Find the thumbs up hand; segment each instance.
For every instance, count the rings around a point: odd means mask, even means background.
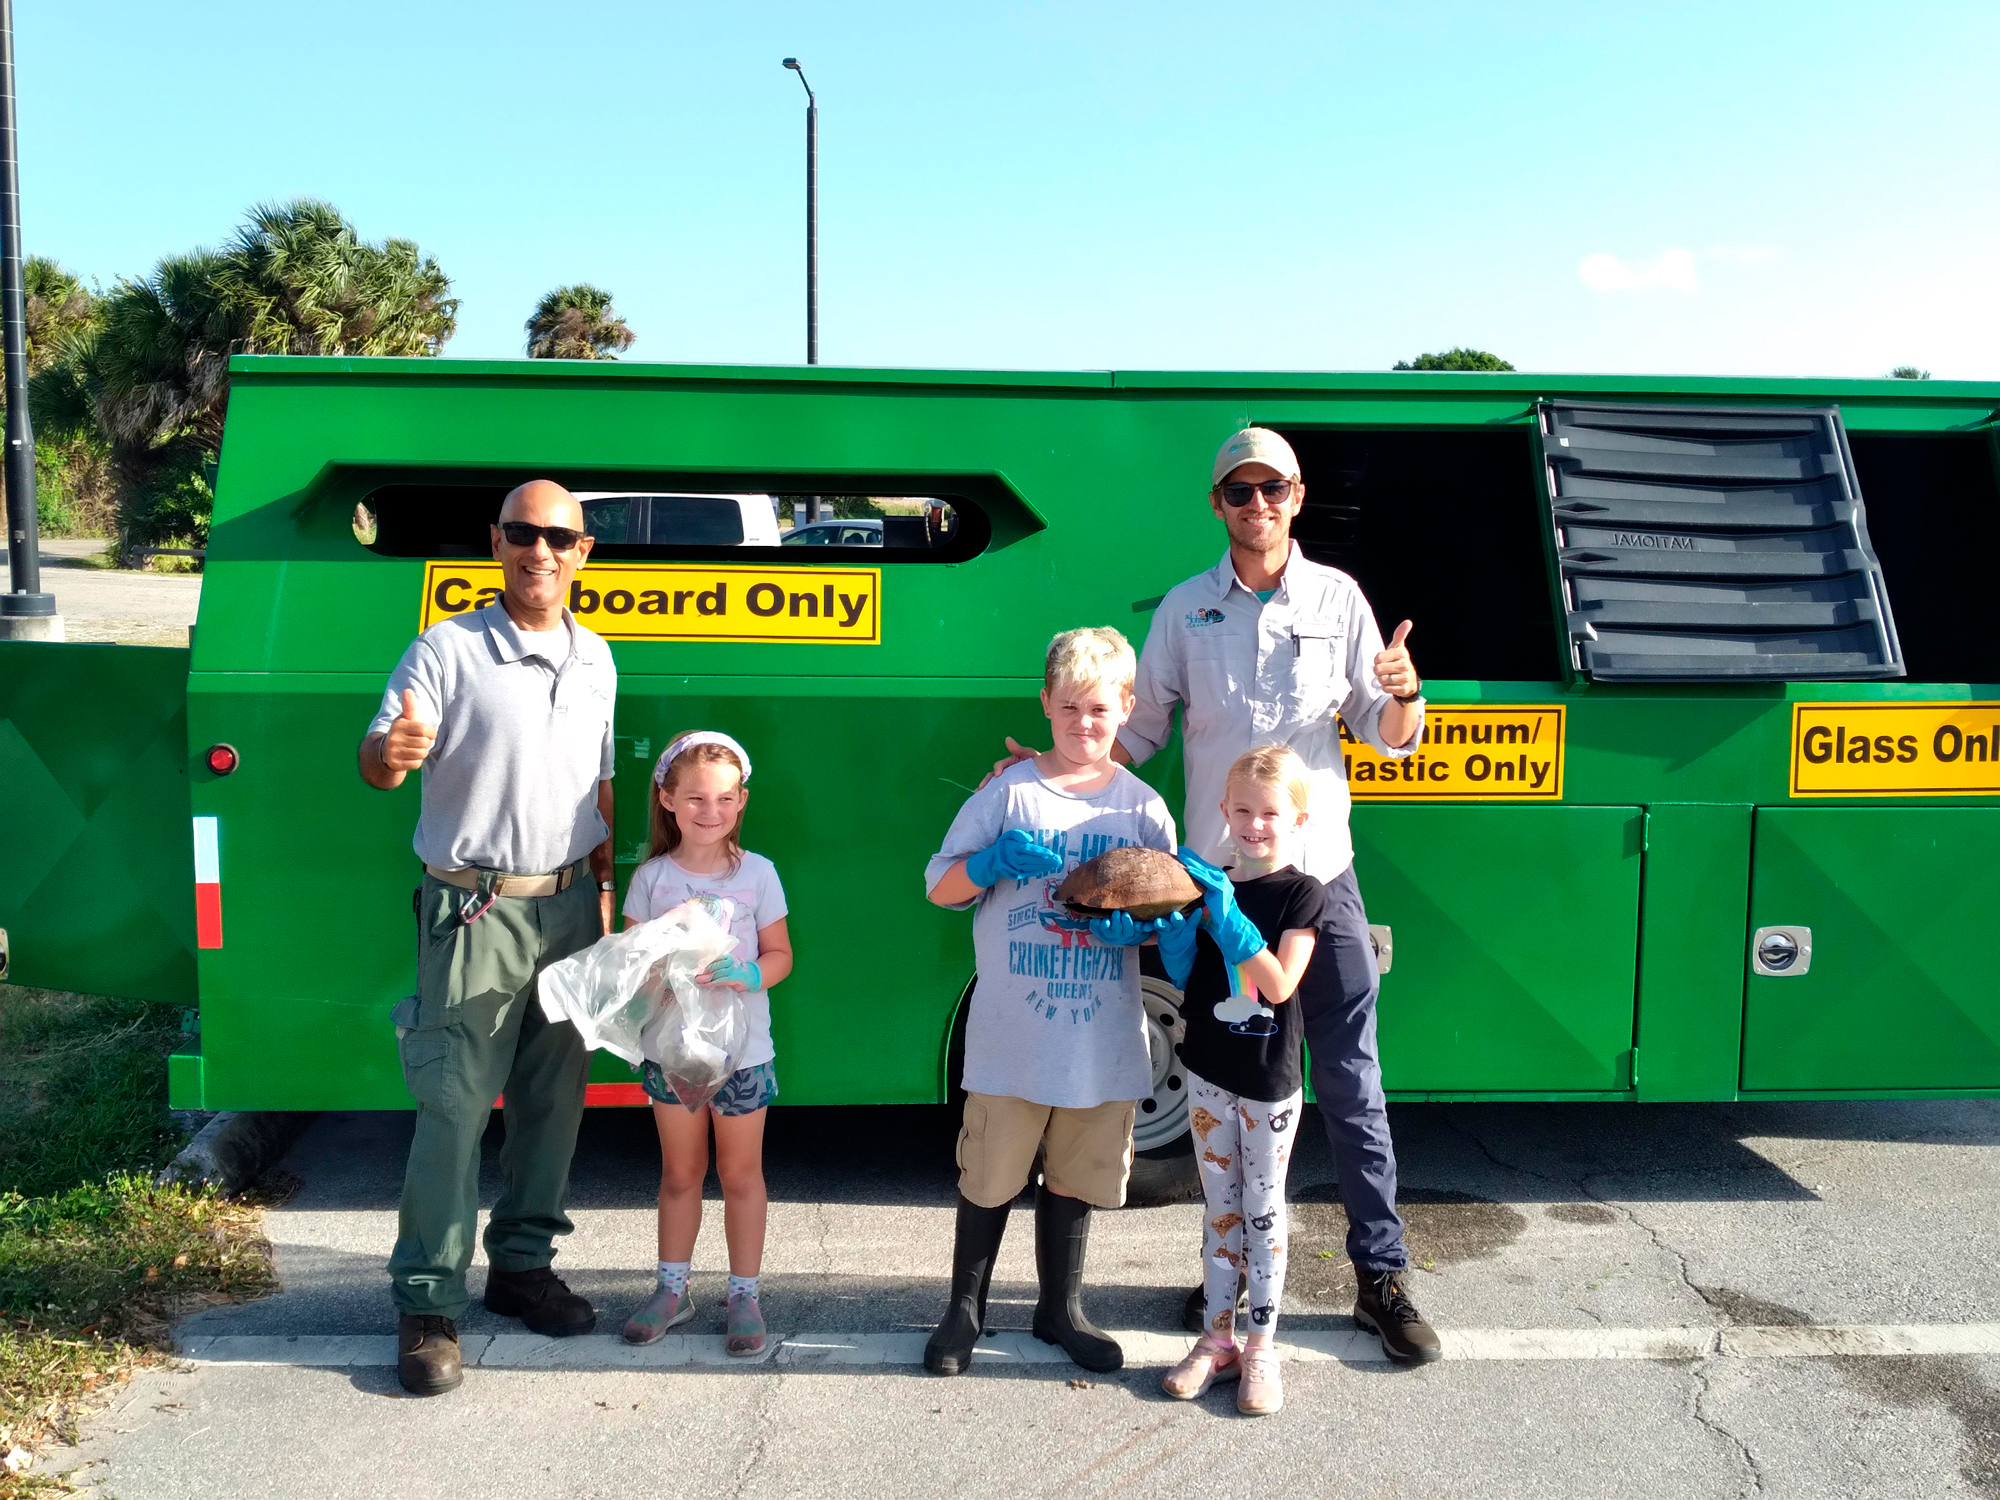
[[[1383,691],[1393,696],[1409,697],[1421,688],[1421,681],[1415,670],[1405,643],[1412,630],[1412,622],[1406,619],[1398,625],[1386,647],[1374,657],[1373,668],[1378,683]]]
[[[381,757],[384,764],[391,772],[404,773],[418,769],[428,757],[436,737],[435,726],[418,719],[414,692],[406,688],[402,695],[402,712],[385,733],[381,747]]]

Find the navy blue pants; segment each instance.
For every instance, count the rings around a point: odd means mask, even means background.
[[[1404,1226],[1396,1208],[1397,1170],[1382,1086],[1377,1041],[1378,967],[1368,938],[1365,912],[1352,866],[1328,884],[1328,911],[1317,938],[1312,964],[1334,963],[1338,982],[1327,996],[1304,1010],[1305,1036],[1310,1058],[1310,1080],[1337,1167],[1339,1193],[1349,1221],[1347,1252],[1358,1267],[1369,1272],[1406,1269]]]

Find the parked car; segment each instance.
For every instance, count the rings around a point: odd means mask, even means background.
[[[580,491],[577,496],[583,505],[587,529],[601,544],[660,545],[776,546],[779,540],[774,501],[769,494],[617,492]]]
[[[884,544],[883,523],[881,519],[865,518],[818,522],[796,527],[782,537],[783,545],[858,546],[880,546]]]

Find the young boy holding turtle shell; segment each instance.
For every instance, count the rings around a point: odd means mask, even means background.
[[[926,1347],[925,1364],[933,1373],[955,1375],[967,1368],[983,1326],[988,1288],[1010,1205],[1025,1187],[1040,1152],[1043,1178],[1036,1195],[1036,1261],[1041,1291],[1031,1330],[1088,1369],[1105,1373],[1122,1367],[1122,1349],[1082,1314],[1080,1294],[1091,1208],[1122,1205],[1131,1163],[1133,1111],[1152,1086],[1137,948],[1153,929],[1120,910],[1092,919],[1075,915],[1055,895],[1065,873],[1111,848],[1137,846],[1171,853],[1176,842],[1172,817],[1159,795],[1110,757],[1116,734],[1132,712],[1136,658],[1126,639],[1110,627],[1065,631],[1048,647],[1042,703],[1053,730],[1053,747],[996,775],[964,803],[925,875],[930,900],[951,909],[973,908],[977,977],[968,1015],[963,1081],[967,1096],[958,1152],[960,1175],[950,1306]]]

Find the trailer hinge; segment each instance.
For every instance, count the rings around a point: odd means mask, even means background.
[[[1641,845],[1642,854],[1650,852],[1650,810],[1642,810]]]
[[[1636,1089],[1639,1084],[1639,1049],[1636,1045],[1629,1051],[1629,1075],[1628,1088]]]

